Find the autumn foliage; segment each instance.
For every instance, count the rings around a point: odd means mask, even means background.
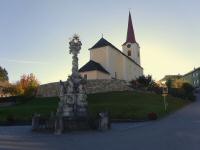
[[[31,73],[32,74],[25,75],[27,74],[22,75],[20,80],[14,85],[15,87],[15,91],[17,95],[32,96],[34,96],[36,92],[39,85],[39,82],[35,76],[35,75]]]

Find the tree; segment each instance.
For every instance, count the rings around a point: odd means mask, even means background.
[[[171,79],[168,79],[166,82],[166,84],[168,88],[172,88],[172,85],[173,83]]]
[[[152,77],[151,75],[147,75],[146,77],[144,76],[140,76],[137,80],[139,83],[145,87],[147,87],[153,82]]]
[[[177,79],[173,81],[173,87],[176,88],[182,88],[182,87],[185,82],[184,81],[180,79]]]
[[[143,76],[145,75],[141,76],[137,79],[136,80],[132,80],[130,83],[133,88],[138,89],[153,91],[157,92],[155,93],[160,93],[160,89],[156,82],[153,80],[151,75]]]
[[[178,79],[174,80],[173,80],[171,84],[171,88],[169,88],[169,91],[170,95],[184,99],[187,99],[193,101],[195,100],[195,96],[193,92],[194,91],[194,87],[188,83],[183,81],[184,80]]]
[[[8,75],[8,73],[6,69],[1,67],[0,65],[0,81],[8,81],[9,80]]]
[[[190,84],[185,82],[186,83],[183,83],[182,87],[187,94],[190,93],[192,93],[194,91],[194,87]]]
[[[16,83],[15,88],[15,92],[16,90],[17,95],[32,96],[34,96],[39,85],[39,81],[37,79],[34,74],[30,73],[32,74],[25,75],[27,74],[22,75],[20,80]]]

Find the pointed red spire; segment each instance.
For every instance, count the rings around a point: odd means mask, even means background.
[[[132,21],[131,16],[131,14],[129,10],[129,15],[128,26],[127,35],[126,42],[123,44],[130,43],[136,43],[135,34],[134,33]]]

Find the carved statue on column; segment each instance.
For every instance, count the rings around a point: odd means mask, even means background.
[[[72,54],[72,72],[71,76],[69,76],[66,82],[66,85],[65,83],[61,81],[60,84],[60,100],[57,112],[64,117],[72,118],[79,117],[87,117],[87,100],[86,102],[87,96],[85,90],[85,84],[84,80],[80,75],[78,71],[78,55],[81,49],[81,46],[82,44],[80,40],[78,35],[75,34],[69,43],[69,53]]]

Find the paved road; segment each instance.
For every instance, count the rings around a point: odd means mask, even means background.
[[[159,121],[154,122],[142,123],[130,123],[114,124],[112,130],[107,132],[96,132],[92,131],[88,132],[76,132],[70,133],[63,135],[41,134],[35,133],[30,132],[30,126],[8,127],[0,127],[0,150],[147,150],[200,150],[200,95],[198,95],[198,101],[173,114],[166,118]]]

